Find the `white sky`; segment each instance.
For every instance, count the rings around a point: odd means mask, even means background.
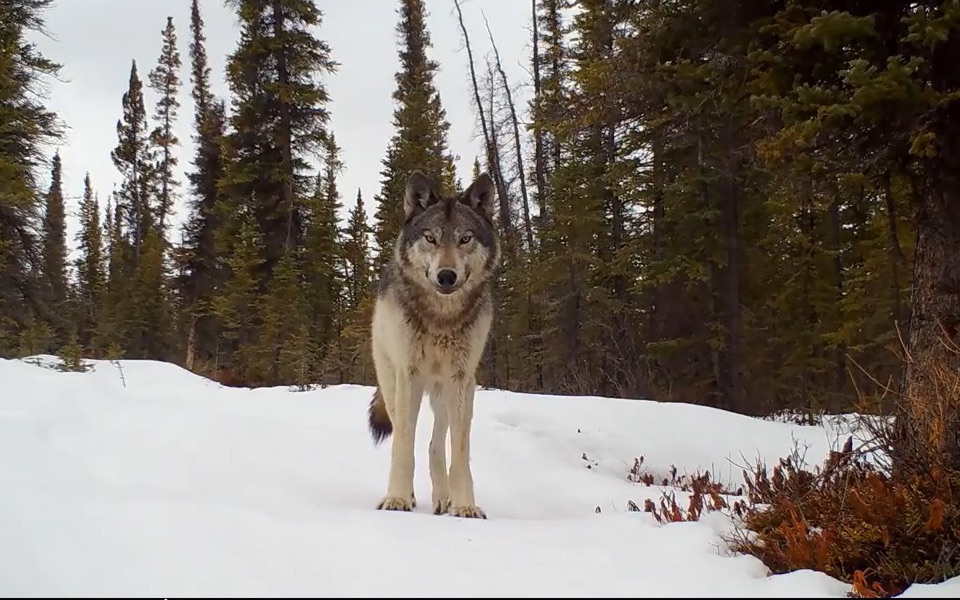
[[[148,71],[156,65],[161,46],[161,31],[168,15],[174,18],[183,65],[180,115],[176,130],[182,145],[179,151],[181,194],[186,191],[182,169],[188,168],[192,155],[193,106],[189,94],[189,0],[58,0],[46,15],[48,37],[32,36],[47,57],[62,64],[59,81],[51,81],[48,104],[70,128],[59,150],[63,161],[65,194],[68,199],[68,238],[71,248],[76,230],[76,210],[87,170],[103,207],[119,177],[109,156],[117,141],[115,126],[121,115],[121,97],[127,87],[131,60],[136,58],[149,114],[153,113],[156,97],[146,84]],[[331,97],[331,127],[336,135],[346,167],[338,182],[345,207],[352,206],[358,187],[362,190],[368,213],[372,216],[374,195],[379,189],[381,162],[392,131],[394,76],[398,66],[396,25],[399,0],[338,0],[318,3],[325,14],[320,34],[330,44],[333,58],[341,63],[339,72],[325,80]],[[466,186],[473,158],[481,153],[465,51],[452,0],[427,0],[428,26],[433,46],[429,56],[441,65],[435,81],[451,125],[449,140],[452,151],[459,156],[458,173]],[[525,115],[529,95],[530,33],[530,2],[519,0],[464,0],[462,4],[479,76],[483,57],[491,50],[482,15],[486,15],[512,86],[523,85],[514,98]],[[223,72],[227,55],[235,49],[238,31],[235,15],[219,0],[201,0],[214,94],[229,98]],[[179,225],[184,215],[179,209],[173,220]],[[179,242],[179,230],[170,241]]]

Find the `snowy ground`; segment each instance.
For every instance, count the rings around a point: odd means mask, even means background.
[[[731,524],[715,512],[700,522],[659,526],[649,514],[625,511],[629,500],[660,499],[660,489],[626,481],[635,456],[644,455],[646,470],[661,478],[673,463],[682,472],[706,468],[722,480],[740,480],[740,466],[759,457],[771,462],[791,452],[795,441],[809,445],[808,461],[819,463],[843,431],[762,421],[692,405],[592,398],[536,396],[495,391],[478,391],[474,425],[473,468],[478,503],[490,517],[485,521],[431,515],[425,454],[431,419],[426,402],[419,429],[416,491],[421,503],[413,514],[373,510],[386,486],[390,444],[374,447],[365,426],[371,388],[347,385],[306,392],[228,389],[168,364],[125,360],[121,366],[99,361],[89,373],[64,373],[24,362],[0,360],[0,594],[7,596],[170,596],[637,597],[844,597],[850,586],[810,571],[770,577],[757,558],[731,555],[719,537]],[[937,586],[912,586],[904,597],[958,597],[960,578]]]

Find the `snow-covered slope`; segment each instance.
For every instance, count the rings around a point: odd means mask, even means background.
[[[473,467],[478,502],[490,517],[485,521],[431,515],[425,453],[432,418],[426,403],[420,420],[416,489],[421,503],[413,514],[373,510],[386,486],[390,444],[374,447],[366,429],[366,408],[372,388],[346,385],[301,393],[282,388],[251,390],[226,388],[168,364],[148,361],[92,362],[92,372],[64,373],[22,361],[0,360],[0,594],[7,596],[75,595],[128,596],[365,596],[454,597],[473,596],[844,597],[849,587],[820,573],[801,572],[771,577],[754,557],[731,556],[718,535],[731,526],[724,516],[713,512],[700,522],[659,526],[649,514],[626,511],[628,500],[659,499],[660,489],[629,482],[626,476],[636,456],[644,455],[644,468],[660,478],[675,464],[681,472],[707,468],[720,480],[740,480],[740,467],[762,457],[770,463],[799,445],[809,445],[808,460],[819,463],[843,432],[763,421],[707,408],[681,404],[479,391],[474,424]],[[915,586],[905,595],[957,596],[960,580],[936,586]]]

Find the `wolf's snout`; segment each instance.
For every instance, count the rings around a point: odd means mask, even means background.
[[[442,269],[437,274],[437,281],[441,286],[445,287],[449,287],[454,285],[457,281],[457,275],[455,271],[448,269]]]

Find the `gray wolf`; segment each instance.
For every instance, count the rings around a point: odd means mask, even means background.
[[[500,243],[493,221],[495,189],[489,174],[482,173],[464,192],[456,196],[441,196],[432,182],[419,170],[408,175],[403,199],[404,221],[395,243],[392,257],[382,267],[371,324],[372,350],[378,387],[368,408],[368,424],[376,444],[393,433],[388,488],[377,509],[410,512],[416,505],[413,487],[415,432],[424,392],[428,392],[434,419],[428,454],[434,514],[486,519],[484,511],[476,505],[470,462],[470,440],[476,382],[475,373],[488,338],[494,313],[492,282],[501,257]],[[451,460],[448,474],[446,459],[447,431],[451,439]]]

